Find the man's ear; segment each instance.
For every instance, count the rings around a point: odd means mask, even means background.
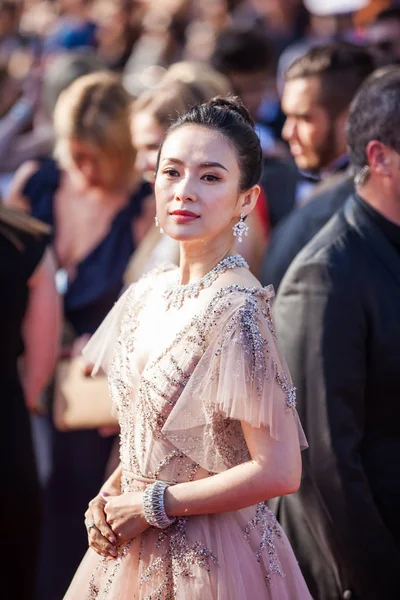
[[[377,140],[371,140],[368,144],[366,149],[366,153],[370,168],[371,172],[374,172],[381,175],[390,175],[390,167],[391,163],[390,154],[390,150],[381,142]]]

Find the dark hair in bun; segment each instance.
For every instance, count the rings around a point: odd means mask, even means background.
[[[209,106],[214,107],[226,108],[224,109],[235,112],[247,123],[253,128],[255,124],[248,110],[242,102],[238,97],[216,97],[205,103]]]
[[[241,173],[240,184],[240,190],[245,191],[258,183],[261,177],[263,156],[259,139],[254,129],[254,122],[247,109],[238,97],[216,97],[205,103],[193,106],[175,120],[168,130],[167,135],[172,131],[184,125],[198,125],[218,131],[232,143],[235,149]]]

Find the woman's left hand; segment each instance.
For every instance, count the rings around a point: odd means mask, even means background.
[[[136,537],[148,529],[149,525],[145,519],[142,512],[142,506],[143,492],[130,492],[115,496],[109,497],[106,502],[104,509],[107,521],[117,538],[119,543],[124,543]]]

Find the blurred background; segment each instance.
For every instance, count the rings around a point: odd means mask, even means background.
[[[290,176],[297,176],[282,160],[292,162],[289,146],[282,138],[284,116],[280,104],[284,73],[292,61],[313,45],[334,40],[345,40],[370,47],[381,64],[398,61],[400,54],[398,2],[386,0],[198,0],[13,0],[0,0],[0,194],[6,199],[15,172],[24,162],[52,155],[55,147],[53,113],[59,94],[81,75],[106,70],[117,75],[132,100],[155,89],[167,80],[176,79],[199,87],[205,65],[214,69],[226,83],[214,90],[216,94],[230,92],[238,94],[253,113],[269,167],[264,187],[266,194],[259,216],[265,236],[292,207],[291,202],[277,202],[274,180],[281,182],[281,167],[285,174],[282,183],[286,190]],[[139,152],[131,168],[143,175],[142,131],[132,131],[134,144]],[[387,9],[394,14],[376,23],[377,15]],[[204,79],[216,78],[216,73],[209,74]],[[260,263],[260,257],[255,257],[255,266]]]
[[[317,195],[339,183],[352,187],[345,147],[333,148],[333,130],[328,128],[321,139],[317,116],[302,139],[293,140],[289,119],[294,119],[292,106],[298,102],[293,81],[284,79],[293,62],[314,47],[335,42],[352,45],[348,60],[352,65],[361,59],[352,46],[367,51],[376,68],[400,63],[400,2],[373,0],[0,0],[0,229],[2,286],[7,286],[12,302],[2,313],[5,324],[22,296],[12,293],[7,245],[17,230],[41,240],[42,248],[28,274],[41,268],[41,279],[29,280],[22,253],[13,258],[12,276],[18,271],[29,289],[11,338],[17,340],[15,354],[19,362],[20,391],[9,383],[11,366],[0,375],[0,385],[5,397],[21,396],[32,426],[34,443],[17,437],[21,415],[10,416],[3,448],[9,458],[17,447],[20,460],[7,459],[10,486],[28,476],[23,488],[24,501],[11,500],[21,532],[15,536],[15,521],[9,535],[19,541],[28,531],[38,542],[32,551],[31,569],[26,566],[26,586],[31,590],[35,578],[38,600],[60,600],[87,546],[83,517],[87,505],[116,461],[118,428],[114,422],[63,422],[54,418],[60,379],[127,285],[161,262],[178,262],[178,247],[154,226],[155,208],[153,185],[158,148],[171,121],[188,107],[218,95],[237,94],[251,111],[264,153],[262,191],[255,211],[248,220],[250,234],[239,249],[263,284],[278,285],[291,259],[307,240],[301,241],[289,259],[284,257],[292,231],[282,225]],[[351,98],[346,96],[345,105],[330,118],[330,107],[322,105],[322,120],[343,127],[341,117]],[[36,218],[36,222],[17,220],[14,211]],[[306,71],[291,76],[293,80],[308,78]],[[319,222],[313,233],[332,215],[332,211]],[[28,313],[30,327],[24,327],[23,315]],[[77,382],[70,395],[80,395]],[[343,93],[350,87],[344,74]],[[372,70],[367,64],[360,80]],[[306,226],[314,205],[309,204]],[[24,245],[31,259],[30,241]],[[34,451],[37,468],[29,458]],[[284,263],[275,269],[275,259]]]
[[[371,27],[380,12],[400,4],[388,0],[217,0],[37,0],[0,0],[0,170],[0,187],[3,198],[7,195],[13,174],[24,161],[52,154],[54,147],[52,120],[54,108],[60,92],[79,76],[97,70],[108,70],[118,75],[128,93],[134,98],[159,86],[172,66],[178,64],[173,76],[188,83],[197,83],[196,62],[210,65],[227,78],[232,91],[240,96],[251,110],[256,121],[266,156],[290,159],[290,151],[281,136],[284,119],[280,106],[283,73],[292,61],[313,44],[343,39],[362,45],[371,45],[378,58],[386,63],[399,58],[400,50],[398,16]],[[272,214],[272,226],[280,215]],[[5,121],[13,116],[13,127]]]

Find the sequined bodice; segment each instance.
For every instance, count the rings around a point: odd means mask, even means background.
[[[118,411],[121,430],[121,462],[124,470],[151,479],[161,479],[174,483],[208,475],[208,471],[203,469],[163,435],[163,428],[171,412],[191,378],[214,333],[231,309],[233,303],[239,303],[243,308],[256,307],[259,299],[263,301],[263,310],[272,330],[268,301],[272,292],[265,288],[243,288],[239,286],[230,286],[212,291],[182,327],[176,311],[163,313],[162,299],[158,289],[150,286],[139,294],[133,287],[128,296],[109,378],[111,394]],[[212,417],[210,431],[216,451],[226,469],[248,460],[249,455],[239,421],[215,413]],[[176,318],[176,328],[169,326],[169,343],[163,341],[162,329],[167,320]],[[241,315],[240,310],[227,320],[226,337]],[[255,326],[249,319],[249,327]]]

